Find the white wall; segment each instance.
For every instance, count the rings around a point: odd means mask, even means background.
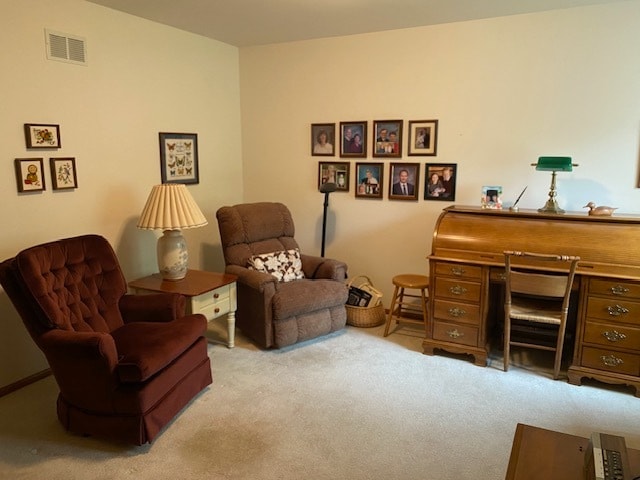
[[[190,247],[190,267],[216,270],[223,268],[215,212],[222,203],[242,201],[238,48],[107,9],[81,0],[56,0],[55,4],[46,0],[1,1],[4,24],[0,32],[0,90],[2,94],[0,117],[3,157],[0,190],[2,228],[0,247],[1,260],[29,246],[54,239],[86,233],[99,233],[111,241],[117,252],[128,281],[157,271],[155,256],[156,234],[134,228],[151,186],[160,183],[159,132],[198,133],[200,184],[188,187],[210,223],[205,227],[184,232]],[[34,345],[4,293],[0,297],[0,387],[46,368],[46,362]],[[46,59],[44,28],[87,38],[88,66],[77,66]],[[44,157],[47,189],[40,193],[17,194],[13,158]],[[26,150],[23,123],[51,123],[60,125],[62,149],[56,150]],[[76,157],[79,188],[73,191],[52,191],[48,167],[49,157]]]
[[[546,202],[551,176],[548,172],[537,172],[529,165],[543,155],[568,155],[581,165],[572,173],[558,174],[559,204],[566,209],[587,212],[582,207],[589,201],[619,207],[619,212],[640,213],[638,183],[640,112],[640,0],[606,5],[378,33],[241,49],[240,60],[245,201],[278,200],[290,206],[296,222],[297,236],[303,250],[320,252],[322,196],[317,190],[318,162],[333,158],[310,156],[310,123],[369,120],[369,134],[374,120],[399,119],[408,120],[439,119],[438,155],[434,157],[372,158],[370,143],[368,161],[419,162],[423,173],[425,163],[454,163],[458,165],[456,204],[479,204],[482,185],[502,185],[507,206],[528,185],[520,207],[539,208]],[[420,200],[414,203],[387,200],[388,169],[384,169],[386,178],[384,201],[355,198],[353,182],[350,191],[330,194],[330,232],[325,253],[347,261],[351,275],[367,274],[384,293],[387,306],[392,292],[391,277],[397,273],[426,272],[433,228],[441,209],[452,203]],[[334,157],[334,161],[351,161],[352,181],[356,160]]]

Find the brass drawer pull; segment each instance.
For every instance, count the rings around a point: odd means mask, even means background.
[[[452,267],[451,269],[451,273],[456,276],[461,276],[465,274],[467,272],[461,267]]]
[[[607,310],[610,316],[618,316],[629,313],[629,310],[626,308],[616,304],[615,306],[607,306]]]
[[[454,286],[449,288],[450,293],[451,293],[455,295],[465,295],[463,294],[467,293],[467,289],[459,285]]]
[[[467,312],[463,309],[461,309],[457,307],[453,307],[449,309],[448,312],[452,317],[461,317],[467,314]]]
[[[601,334],[609,341],[612,342],[617,342],[626,339],[626,335],[615,330],[611,331],[605,331]]]
[[[604,355],[600,357],[604,365],[611,367],[616,367],[624,363],[624,361],[620,358],[613,356],[615,355],[610,355],[606,356]]]
[[[618,285],[611,287],[610,290],[613,295],[623,295],[629,292],[629,289],[621,285]]]
[[[449,330],[447,333],[448,336],[452,338],[456,339],[460,337],[464,336],[464,333],[461,333],[456,329],[452,330]]]

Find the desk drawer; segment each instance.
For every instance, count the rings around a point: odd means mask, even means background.
[[[445,320],[480,326],[480,307],[476,304],[467,304],[436,299],[434,302],[434,317]]]
[[[463,281],[456,279],[436,277],[435,296],[441,298],[447,298],[472,302],[480,302],[481,292],[481,285],[478,283]]]
[[[640,375],[640,356],[638,355],[624,353],[608,350],[589,347],[583,347],[582,358],[582,366],[593,368],[600,370],[636,376]]]
[[[437,262],[435,268],[436,275],[441,276],[452,276],[457,278],[461,278],[479,281],[481,278],[482,268],[478,266],[463,264],[443,262]]]
[[[609,323],[624,323],[640,325],[640,303],[616,298],[603,298],[590,296],[588,300],[586,317],[595,318],[606,320]]]
[[[591,321],[587,321],[584,332],[583,342],[602,345],[608,347],[617,347],[627,349],[632,349],[637,350],[640,346],[640,329],[619,325],[605,324]]]
[[[620,282],[613,280],[591,279],[589,285],[589,293],[592,294],[605,295],[614,298],[619,298],[640,299],[640,284]]]
[[[478,328],[470,326],[443,322],[435,320],[433,330],[433,338],[436,340],[470,346],[477,346],[478,340]]]

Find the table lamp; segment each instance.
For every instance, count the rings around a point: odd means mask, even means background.
[[[544,207],[538,209],[538,212],[545,213],[561,214],[566,212],[560,208],[555,198],[557,194],[556,189],[556,172],[571,172],[573,167],[579,164],[573,164],[571,157],[566,157],[544,156],[538,158],[538,162],[530,164],[536,167],[536,171],[552,171],[552,176],[549,197]]]
[[[157,258],[159,271],[164,280],[182,280],[187,274],[188,254],[186,242],[182,234],[181,229],[200,227],[208,223],[206,219],[184,184],[162,184],[153,186],[137,225],[139,229],[158,230],[163,230],[163,235],[158,239],[157,248]]]

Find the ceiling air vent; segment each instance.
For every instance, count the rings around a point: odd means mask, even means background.
[[[54,31],[45,29],[46,39],[47,59],[80,65],[87,65],[86,54],[86,42],[84,38]]]

